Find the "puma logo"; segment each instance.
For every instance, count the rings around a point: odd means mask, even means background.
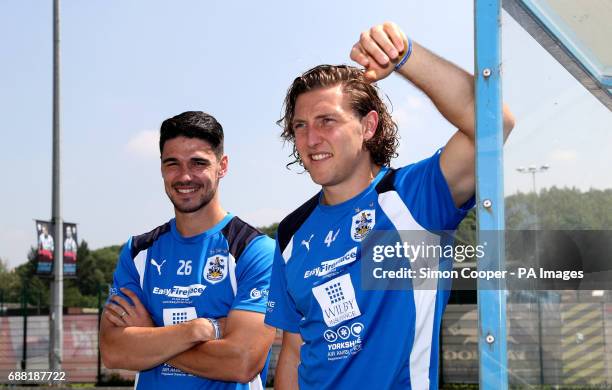
[[[154,265],[157,269],[159,276],[161,276],[161,268],[166,261],[165,259],[161,264],[159,264],[154,260],[156,259],[151,259],[150,261],[152,265]]]
[[[302,240],[301,245],[304,245],[306,248],[308,252],[309,250],[310,242],[314,236],[314,234],[311,234],[310,239],[309,237],[308,241],[304,240]]]

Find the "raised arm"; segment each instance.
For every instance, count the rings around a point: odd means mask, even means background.
[[[298,367],[300,363],[300,348],[303,342],[299,333],[292,333],[284,330],[281,349],[275,375],[275,390],[298,390]]]
[[[441,114],[459,130],[448,141],[441,157],[441,169],[450,188],[455,204],[459,206],[473,196],[475,189],[475,113],[474,80],[471,74],[431,52],[412,40],[412,52],[409,58],[396,72],[411,82],[428,96]],[[362,33],[359,41],[352,47],[351,58],[366,68],[366,75],[370,80],[375,81],[385,78],[395,70],[395,66],[404,56],[409,47],[407,38],[396,24],[387,22]],[[505,105],[503,111],[503,122],[504,140],[508,136],[514,125],[514,117]]]

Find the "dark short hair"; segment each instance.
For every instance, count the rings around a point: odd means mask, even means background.
[[[160,153],[162,153],[165,142],[171,139],[181,136],[189,138],[197,138],[206,141],[211,145],[216,156],[220,158],[223,154],[223,142],[224,138],[222,126],[214,117],[201,111],[188,111],[165,120],[161,123],[159,145]]]
[[[293,81],[287,92],[284,102],[283,111],[283,117],[276,122],[283,128],[281,138],[292,143],[293,148],[292,155],[295,160],[287,165],[296,163],[303,165],[295,145],[295,135],[292,126],[296,102],[299,95],[312,90],[342,85],[344,94],[349,98],[351,108],[358,117],[362,118],[371,111],[376,111],[380,117],[374,136],[369,140],[365,142],[365,146],[370,152],[373,162],[378,165],[388,166],[392,158],[397,157],[397,149],[399,145],[399,136],[397,126],[393,120],[389,111],[379,95],[377,86],[371,83],[365,78],[363,70],[347,65],[319,65],[307,71]]]

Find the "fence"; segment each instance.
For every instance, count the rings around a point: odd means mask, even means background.
[[[507,307],[508,342],[508,376],[510,385],[533,385],[542,384],[556,386],[575,386],[575,388],[598,387],[612,384],[612,304],[599,302],[582,303],[569,301],[553,303],[509,303]],[[449,305],[444,317],[442,327],[442,361],[441,367],[442,383],[478,383],[478,340],[477,305]]]
[[[41,297],[34,297],[26,288],[21,291],[21,303],[4,302],[4,296],[0,294],[0,383],[7,383],[10,372],[25,370],[45,371],[49,369],[49,308],[43,305]],[[98,331],[102,304],[106,297],[106,288],[99,286],[98,305],[101,309],[91,308],[65,308],[63,319],[63,354],[62,369],[66,374],[66,382],[81,383],[97,383],[113,381],[118,383],[134,380],[134,373],[126,370],[108,370],[102,365],[98,347]]]
[[[566,302],[537,304],[531,303],[508,304],[508,339],[509,379],[511,384],[520,385],[540,384],[574,386],[600,386],[612,383],[612,303],[594,302],[590,303]],[[448,305],[442,324],[441,383],[478,383],[478,341],[477,304],[457,305]],[[6,383],[9,372],[24,369],[43,370],[48,368],[49,324],[47,315],[16,316],[0,316],[0,383]],[[127,379],[133,379],[135,373],[122,370],[108,370],[100,363],[98,351],[98,313],[83,314],[65,314],[64,319],[64,344],[63,369],[69,382],[98,382],[102,378],[115,374]],[[268,377],[273,379],[281,340],[279,331],[273,347]]]

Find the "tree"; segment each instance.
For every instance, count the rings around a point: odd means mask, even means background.
[[[12,302],[14,298],[11,293],[13,288],[19,284],[17,278],[16,274],[13,270],[9,270],[8,262],[0,258],[0,302]]]
[[[14,274],[11,280],[12,283],[9,288],[9,292],[7,301],[14,302],[21,302],[22,289],[26,287],[26,294],[28,303],[34,305],[47,305],[50,297],[49,285],[48,280],[45,280],[35,274],[37,261],[37,248],[31,247],[27,257],[27,262],[18,266],[13,270]]]
[[[69,302],[72,306],[83,307],[97,307],[98,297],[98,293],[100,288],[105,298],[107,290],[107,285],[112,283],[112,277],[121,247],[117,245],[98,249],[91,251],[88,246],[87,242],[83,240],[78,247],[77,256],[78,260],[77,267],[77,278],[72,280],[67,281],[64,292],[65,296],[65,306],[69,306]]]
[[[606,230],[612,228],[612,189],[600,190],[591,189],[585,193],[576,188],[559,188],[554,186],[550,188],[541,190],[539,194],[529,193],[520,193],[506,197],[506,228],[512,230],[533,229],[537,226],[543,230],[561,229],[568,230],[586,230],[595,229]]]
[[[259,228],[257,228],[270,237],[274,239],[276,236],[276,232],[278,228],[279,223],[274,223],[268,226],[260,227]]]

